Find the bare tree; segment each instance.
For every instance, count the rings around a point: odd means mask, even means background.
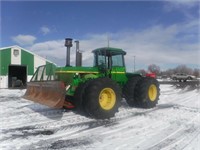
[[[175,73],[181,73],[192,74],[193,72],[194,71],[190,68],[189,68],[185,65],[180,65],[178,66],[174,69]]]
[[[167,70],[162,72],[162,75],[167,75],[165,76],[169,77],[173,74],[175,73],[174,69],[169,69]]]
[[[195,69],[190,68],[185,65],[181,65],[177,66],[177,67],[173,69],[169,69],[167,70],[162,72],[162,76],[163,75],[171,76],[172,74],[179,73],[184,73],[196,76],[196,77],[200,77],[200,69],[195,68]]]
[[[193,75],[197,77],[200,77],[200,69],[195,68],[193,72]]]
[[[154,73],[158,75],[160,72],[160,67],[154,64],[152,64],[148,66],[148,71],[151,71],[149,72]]]

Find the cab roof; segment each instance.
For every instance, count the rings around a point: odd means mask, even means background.
[[[121,49],[117,48],[108,47],[104,47],[102,48],[98,48],[92,51],[92,52],[96,54],[109,56],[118,55],[122,55],[120,54],[125,55],[126,55],[126,52]]]

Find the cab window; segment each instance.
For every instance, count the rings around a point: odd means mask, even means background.
[[[116,55],[112,56],[112,66],[114,66],[123,67],[124,65],[124,61],[122,55]]]

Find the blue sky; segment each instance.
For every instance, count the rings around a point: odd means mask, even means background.
[[[122,48],[127,51],[126,62],[129,71],[133,68],[133,57],[136,56],[136,69],[147,69],[147,66],[153,63],[160,66],[163,70],[183,64],[196,68],[199,67],[199,8],[200,6],[198,1],[188,0],[174,0],[172,1],[112,1],[108,2],[104,1],[95,2],[87,1],[36,1],[1,1],[1,47],[5,47],[13,45],[18,45],[31,51],[43,57],[46,57],[61,66],[65,64],[65,55],[64,38],[71,37],[80,41],[80,48],[83,52],[83,60],[85,65],[92,65],[92,56],[89,52],[94,48],[107,46],[107,39],[110,38],[110,46]],[[73,46],[71,60],[74,64],[74,48]]]

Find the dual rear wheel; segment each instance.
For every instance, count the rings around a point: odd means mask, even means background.
[[[156,79],[149,77],[141,77],[137,76],[139,77],[134,77],[130,79],[124,87],[123,92],[126,100],[129,105],[129,106],[134,107],[147,108],[151,108],[155,107],[158,102],[159,97],[160,93],[160,90],[158,81]]]
[[[107,119],[113,117],[118,110],[119,107],[122,99],[121,89],[117,83],[111,79],[109,78],[99,78],[97,79],[93,79],[79,85],[75,92],[74,98],[74,102],[77,109],[96,119]],[[158,101],[160,92],[159,85],[156,79],[148,77],[142,77],[138,76],[130,79],[126,84],[123,89],[123,94],[129,106],[134,107],[147,108],[151,108],[155,107]]]

